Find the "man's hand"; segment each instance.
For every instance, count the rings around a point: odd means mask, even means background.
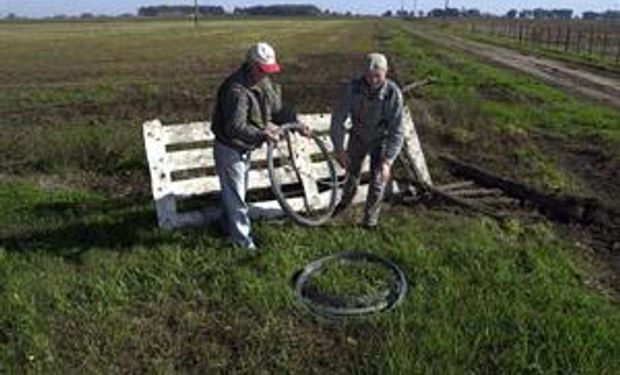
[[[313,131],[312,130],[308,125],[304,123],[300,123],[301,127],[299,130],[299,132],[302,136],[306,137],[310,137],[313,135]]]
[[[263,131],[269,141],[277,142],[281,133],[281,129],[276,125],[269,122]]]
[[[346,169],[348,166],[348,155],[346,151],[340,151],[335,154],[336,160],[340,165],[342,168]]]
[[[380,166],[380,172],[381,180],[384,184],[388,182],[390,178],[391,174],[391,164],[387,161],[383,161]]]

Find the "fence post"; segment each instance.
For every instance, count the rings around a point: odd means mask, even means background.
[[[564,50],[565,52],[569,52],[570,48],[571,36],[571,30],[570,26],[567,25],[566,29],[566,33]]]
[[[609,36],[608,31],[605,31],[603,37],[602,56],[604,60],[607,56],[608,38]]]
[[[588,53],[590,55],[594,54],[593,53],[594,35],[594,28],[593,26],[590,30],[589,40]]]
[[[578,32],[577,43],[577,53],[578,55],[581,51],[581,43],[583,34],[581,29],[580,28]]]

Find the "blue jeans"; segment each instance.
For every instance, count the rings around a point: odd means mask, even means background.
[[[356,194],[361,178],[361,171],[364,160],[370,154],[370,161],[371,179],[368,186],[368,191],[364,211],[364,225],[373,226],[377,225],[385,192],[386,184],[382,180],[380,168],[384,149],[382,143],[374,144],[367,144],[353,135],[352,135],[347,149],[348,157],[347,178],[343,188],[343,195],[340,204],[343,208],[350,205]]]
[[[249,215],[249,208],[245,200],[248,187],[248,179],[250,167],[250,152],[241,152],[216,140],[214,147],[215,168],[219,178],[221,190],[222,214],[222,222],[229,236],[232,243],[243,248],[252,249],[256,247],[251,236],[251,225]]]

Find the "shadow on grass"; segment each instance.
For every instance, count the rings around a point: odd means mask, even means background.
[[[205,236],[214,237],[220,236],[213,227],[206,227],[198,230],[164,231],[158,229],[157,218],[152,201],[133,202],[114,200],[108,200],[99,202],[54,202],[35,205],[29,209],[36,222],[48,223],[52,221],[55,225],[43,224],[40,229],[25,228],[21,231],[0,237],[0,247],[10,252],[25,253],[35,251],[40,251],[69,258],[77,258],[88,249],[101,249],[113,251],[127,251],[135,247],[152,248],[167,244],[181,244],[185,246],[196,246]],[[197,235],[187,236],[182,233],[193,233]],[[65,220],[67,224],[56,224]]]

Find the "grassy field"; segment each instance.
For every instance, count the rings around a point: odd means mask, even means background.
[[[526,75],[486,64],[471,56],[437,46],[411,35],[407,30],[418,25],[405,23],[400,29],[394,28],[387,32],[385,46],[393,51],[397,59],[400,79],[406,81],[434,76],[439,83],[424,88],[411,103],[417,109],[416,122],[426,134],[427,147],[440,152],[448,151],[494,170],[503,175],[515,178],[548,191],[558,191],[599,197],[612,205],[617,204],[616,196],[620,181],[613,171],[620,167],[620,115],[618,111],[574,97]],[[593,162],[582,154],[585,149],[591,150],[600,163]],[[598,178],[593,177],[591,173],[595,169],[602,175]]]
[[[464,36],[476,41],[487,43],[503,47],[509,47],[527,53],[551,58],[568,63],[574,66],[587,68],[597,71],[617,76],[620,72],[620,64],[616,58],[616,29],[613,23],[596,22],[592,23],[581,23],[577,21],[569,22],[563,21],[537,22],[523,23],[529,27],[536,27],[542,40],[534,42],[530,40],[519,42],[518,34],[509,36],[504,33],[491,32],[491,23],[483,21],[474,26],[470,23],[456,21],[445,25],[444,30],[448,31],[460,36]],[[596,47],[591,54],[587,44],[589,42],[589,33],[592,29],[597,32],[593,42]],[[608,46],[606,55],[601,54],[603,40],[605,31],[608,33]],[[566,33],[566,28],[571,28],[571,43],[568,49],[565,43]],[[575,46],[579,31],[583,34],[580,49]],[[547,27],[553,32],[550,43],[547,39]],[[564,34],[560,36],[556,35],[560,30]]]
[[[432,75],[440,80],[409,99],[437,181],[449,179],[432,153],[444,150],[546,189],[582,193],[613,194],[618,185],[612,174],[603,175],[611,188],[592,183],[583,172],[593,165],[585,158],[574,164],[566,147],[591,147],[605,157],[602,172],[618,161],[620,114],[610,109],[579,101],[539,82],[419,40],[407,33],[412,24],[400,22],[336,20],[254,21],[212,21],[195,30],[178,21],[138,22],[0,23],[0,128],[0,164],[6,166],[0,177],[0,374],[120,373],[360,373],[364,374],[471,373],[559,373],[614,374],[619,372],[620,326],[617,297],[598,282],[601,265],[589,259],[566,233],[551,222],[513,220],[502,225],[485,218],[428,207],[387,206],[378,231],[366,231],[351,224],[359,219],[358,211],[321,228],[301,228],[286,222],[259,222],[254,227],[264,250],[258,257],[228,247],[212,228],[165,232],[158,231],[150,199],[147,170],[141,141],[141,122],[154,116],[170,122],[208,118],[216,83],[238,64],[247,45],[261,38],[274,42],[287,70],[278,80],[285,84],[285,94],[304,111],[326,111],[341,81],[354,75],[361,55],[371,49],[385,50],[394,62],[396,79],[403,82]],[[365,249],[395,260],[405,269],[412,289],[396,311],[358,320],[331,322],[313,318],[296,302],[290,279],[310,260],[345,249]],[[358,287],[337,271],[322,281],[327,288]]]

